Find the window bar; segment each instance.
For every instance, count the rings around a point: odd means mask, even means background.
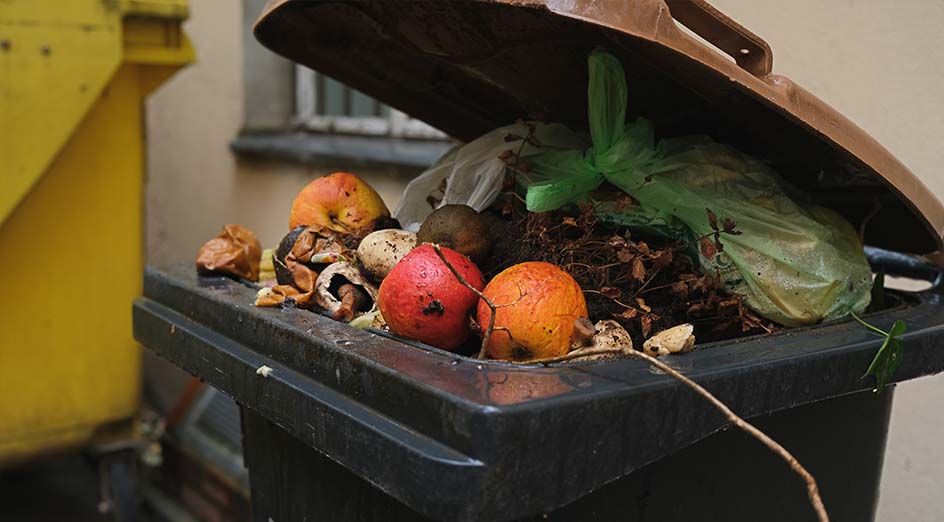
[[[405,133],[407,124],[408,116],[404,113],[391,107],[389,114],[390,130],[390,135],[393,137],[403,137]]]
[[[353,110],[352,95],[353,89],[344,84],[342,91],[343,95],[343,116],[353,116]]]
[[[304,121],[309,119],[317,114],[317,97],[319,91],[316,80],[317,73],[309,68],[300,65],[296,65],[295,69],[296,89],[295,103],[296,111],[296,116],[299,121]]]
[[[316,78],[317,91],[316,89],[316,108],[315,115],[323,115],[326,111],[326,98],[325,77],[317,73]]]

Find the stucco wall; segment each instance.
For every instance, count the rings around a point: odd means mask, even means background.
[[[944,133],[944,46],[939,32],[944,25],[944,3],[939,0],[795,0],[788,2],[745,0],[714,0],[713,4],[766,39],[774,47],[774,70],[790,77],[846,114],[891,150],[940,195],[944,197],[944,177],[937,174],[944,157],[940,141]],[[223,223],[240,222],[255,230],[266,245],[272,245],[284,233],[288,202],[297,189],[321,171],[274,163],[237,162],[226,146],[241,127],[243,111],[241,14],[234,0],[193,0],[188,30],[197,47],[199,63],[179,74],[148,100],[148,146],[147,233],[148,261],[154,263],[192,259],[199,245],[217,232]],[[900,386],[896,395],[878,518],[883,522],[944,520],[944,450],[937,439],[944,433],[944,419],[937,413],[944,395],[944,378],[922,379]],[[386,170],[363,171],[392,207],[400,187]]]
[[[287,230],[289,208],[296,193],[314,178],[335,170],[352,169],[377,189],[389,207],[394,209],[406,180],[420,170],[377,166],[349,165],[339,162],[317,167],[278,162],[238,159],[229,149],[229,144],[242,128],[244,116],[243,25],[241,2],[230,0],[193,0],[191,4],[191,18],[184,24],[197,50],[198,62],[175,76],[147,100],[148,181],[146,194],[147,210],[147,261],[154,264],[193,259],[201,244],[216,234],[224,223],[240,223],[255,231],[264,247],[275,246]]]
[[[762,37],[774,48],[774,70],[792,78],[860,125],[897,156],[940,197],[944,199],[944,176],[940,175],[944,157],[941,140],[944,135],[944,45],[941,29],[944,25],[944,2],[937,0],[793,0],[789,2],[746,0],[712,0],[712,4]],[[944,445],[939,441],[944,433],[944,416],[939,414],[944,396],[944,377],[930,377],[903,384],[896,390],[877,519],[882,522],[928,522],[944,520]]]

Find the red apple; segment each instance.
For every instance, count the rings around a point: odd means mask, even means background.
[[[394,267],[384,279],[379,290],[377,302],[384,319],[392,332],[398,335],[451,351],[459,346],[470,336],[469,315],[478,300],[477,295],[459,281],[429,244],[425,244],[415,248],[398,263]],[[469,258],[453,250],[442,247],[441,251],[446,259],[469,284],[480,291],[484,286],[483,275]]]
[[[390,213],[380,196],[373,188],[354,174],[343,172],[338,172],[315,179],[299,192],[292,205],[289,221],[289,229],[302,225],[319,225],[334,231],[362,236],[374,230],[378,220],[389,218]]]

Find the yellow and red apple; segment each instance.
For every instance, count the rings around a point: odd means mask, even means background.
[[[588,317],[588,309],[580,286],[567,272],[555,265],[544,262],[524,262],[510,267],[495,276],[482,292],[496,307],[495,329],[490,336],[486,350],[492,359],[521,361],[565,355],[570,349],[576,319]],[[477,305],[477,322],[484,329],[491,322],[491,309],[482,299]]]
[[[387,220],[390,216],[390,212],[377,192],[369,185],[354,174],[343,172],[338,172],[315,179],[299,192],[292,205],[289,221],[290,230],[301,225],[318,225],[337,232],[362,236],[374,230],[379,220]]]

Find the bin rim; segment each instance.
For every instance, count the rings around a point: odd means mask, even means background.
[[[607,483],[706,438],[727,425],[726,419],[701,397],[668,376],[634,359],[542,367],[500,365],[420,348],[352,328],[329,318],[300,309],[253,308],[254,288],[226,278],[197,276],[190,262],[146,270],[143,296],[134,303],[134,335],[139,342],[236,399],[300,440],[424,515],[441,520],[508,520],[556,509]],[[697,351],[670,363],[710,391],[745,419],[839,396],[868,391],[874,383],[861,377],[883,339],[851,321],[841,321],[775,335],[733,340]],[[867,320],[883,327],[900,318],[908,323],[907,356],[893,378],[895,383],[944,370],[944,294],[939,289],[910,295],[907,306],[873,313]],[[580,470],[571,481],[552,481],[554,488],[539,488],[524,496],[519,493],[563,469]],[[429,476],[461,486],[430,495]],[[273,370],[263,375],[257,370],[264,365]]]

